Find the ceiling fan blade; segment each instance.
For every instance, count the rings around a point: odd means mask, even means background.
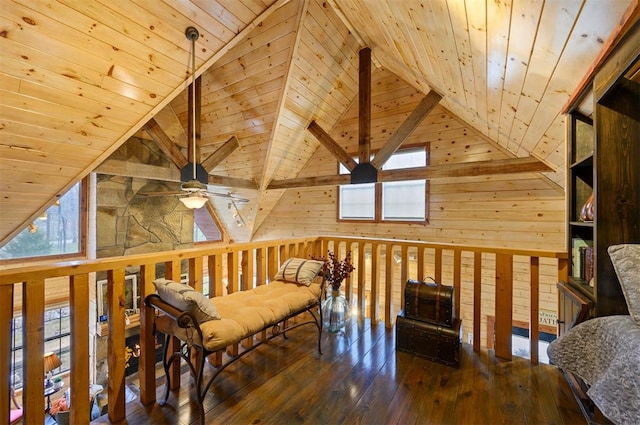
[[[180,195],[185,193],[182,191],[159,191],[155,192],[151,191],[153,192],[139,192],[138,195],[148,197],[162,196],[175,195]]]
[[[205,191],[204,194],[211,197],[215,197],[232,200],[236,202],[244,203],[249,201],[248,199],[239,197],[232,194],[228,194],[215,192]]]

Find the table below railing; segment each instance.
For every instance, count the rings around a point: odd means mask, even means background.
[[[104,272],[107,276],[108,349],[107,354],[108,373],[107,388],[109,419],[114,422],[125,419],[125,268],[140,267],[138,287],[142,299],[154,291],[157,265],[164,269],[164,277],[179,281],[186,268],[190,286],[202,291],[204,278],[208,277],[210,297],[221,296],[263,284],[275,273],[283,260],[290,257],[325,256],[330,249],[341,259],[351,251],[356,269],[344,284],[347,297],[356,306],[358,317],[370,317],[373,323],[383,320],[386,326],[392,326],[394,317],[403,304],[403,286],[408,278],[422,279],[426,276],[455,287],[455,307],[466,322],[472,323],[474,351],[480,350],[483,310],[495,315],[495,351],[497,356],[510,359],[515,287],[519,297],[528,290],[531,362],[538,363],[538,318],[540,287],[555,286],[557,281],[567,279],[567,256],[564,252],[478,247],[409,241],[322,236],[318,237],[227,245],[212,245],[177,251],[0,269],[0,347],[10,347],[14,297],[17,286],[22,287],[22,309],[24,337],[24,355],[31,360],[24,364],[23,406],[39,406],[42,402],[44,336],[43,321],[46,280],[54,278],[68,278],[71,325],[71,363],[70,378],[72,423],[82,423],[89,415],[89,327],[96,324],[89,323],[90,283],[95,285],[95,273]],[[153,310],[142,306],[140,314],[140,356],[138,366],[141,402],[146,405],[155,402],[155,340],[153,336]],[[0,382],[10,382],[10,350],[0,350]],[[0,386],[0,418],[9,416],[9,386]],[[25,423],[44,423],[44,410],[25,408]],[[179,386],[180,371],[178,365],[170,370],[173,386]]]

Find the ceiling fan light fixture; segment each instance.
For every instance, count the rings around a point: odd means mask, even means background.
[[[185,197],[180,198],[180,200],[187,208],[192,209],[198,209],[204,206],[208,199],[208,197],[195,193]]]

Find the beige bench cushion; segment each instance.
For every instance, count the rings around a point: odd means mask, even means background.
[[[212,352],[222,349],[256,333],[265,327],[278,323],[291,314],[302,310],[318,300],[321,288],[320,283],[314,283],[309,286],[281,281],[273,281],[269,284],[258,286],[257,288],[211,299],[221,319],[209,321],[200,324],[204,340],[204,344],[194,335],[194,343]],[[161,317],[156,320],[156,326],[161,332],[175,335],[182,340],[186,340],[186,331],[178,327],[173,320],[167,317]]]

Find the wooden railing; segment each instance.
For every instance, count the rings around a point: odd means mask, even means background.
[[[10,383],[10,362],[11,326],[16,289],[21,285],[24,343],[24,382],[22,398],[25,409],[24,423],[44,423],[43,403],[45,287],[49,278],[68,278],[71,321],[71,363],[70,367],[71,423],[85,423],[90,416],[89,393],[89,328],[96,325],[89,322],[90,286],[95,280],[95,273],[107,273],[108,348],[107,353],[108,376],[107,381],[108,413],[112,422],[125,419],[125,268],[140,267],[139,289],[141,298],[153,292],[157,265],[164,269],[163,276],[177,281],[186,269],[190,286],[202,291],[204,278],[208,277],[210,297],[221,296],[265,283],[276,271],[282,261],[290,256],[319,257],[332,250],[342,259],[350,250],[357,268],[345,284],[346,297],[352,301],[359,317],[370,317],[374,324],[383,319],[386,326],[392,326],[394,317],[403,304],[403,284],[409,278],[422,279],[431,275],[436,281],[456,286],[455,307],[465,322],[472,323],[474,351],[480,350],[482,314],[491,305],[484,300],[494,300],[489,312],[495,314],[495,351],[497,356],[511,359],[511,327],[513,316],[514,282],[517,288],[527,287],[530,294],[530,318],[531,362],[538,362],[538,302],[540,284],[555,287],[555,281],[567,279],[567,253],[545,251],[517,250],[390,240],[335,237],[315,237],[298,239],[200,247],[176,251],[35,266],[5,268],[0,271],[0,354],[0,382]],[[155,342],[153,334],[153,311],[142,306],[140,314],[140,354],[138,369],[141,402],[146,405],[155,402]],[[8,418],[9,390],[8,385],[0,385],[0,418]],[[177,365],[170,370],[174,387],[179,386],[180,369]]]

